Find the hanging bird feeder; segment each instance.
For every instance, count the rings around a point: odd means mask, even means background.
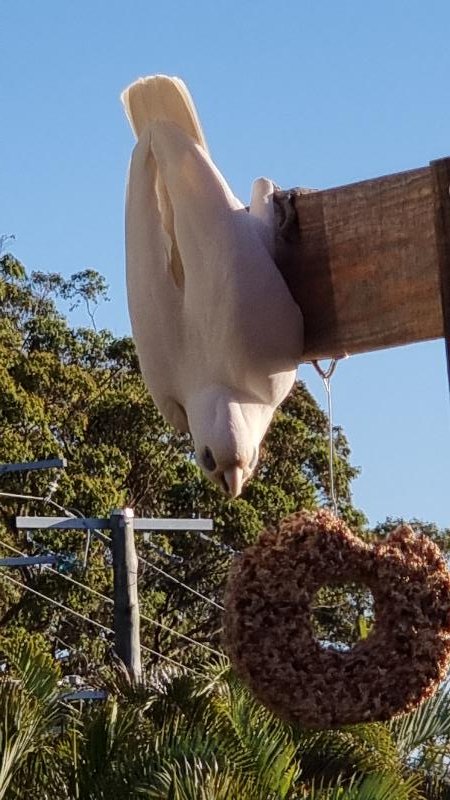
[[[332,728],[355,723],[381,721],[411,710],[432,694],[445,676],[450,660],[450,574],[438,547],[427,537],[415,534],[409,526],[400,526],[386,538],[369,545],[353,535],[345,523],[324,510],[315,513],[300,512],[284,519],[278,527],[265,530],[256,542],[236,558],[231,568],[225,597],[224,642],[237,673],[262,703],[286,721],[310,728]],[[373,593],[376,620],[367,638],[358,642],[348,651],[322,645],[315,636],[312,617],[312,606],[315,595],[324,585],[335,586],[349,581],[362,584]]]

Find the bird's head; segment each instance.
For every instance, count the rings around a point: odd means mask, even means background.
[[[267,411],[261,404],[247,399],[225,387],[216,387],[207,390],[196,396],[186,407],[190,430],[194,441],[197,462],[207,477],[220,486],[228,496],[235,498],[240,495],[244,484],[251,476],[258,462],[259,446],[267,426],[264,421]]]

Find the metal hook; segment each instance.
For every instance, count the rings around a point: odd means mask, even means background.
[[[330,498],[334,513],[337,517],[339,513],[335,485],[334,460],[335,451],[333,433],[332,399],[331,392],[331,379],[335,371],[338,361],[349,356],[344,356],[336,357],[332,359],[327,369],[323,369],[317,360],[310,361],[321,378],[324,385],[327,396],[328,416],[329,464],[330,490]]]

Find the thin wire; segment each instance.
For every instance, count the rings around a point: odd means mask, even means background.
[[[141,619],[150,623],[171,633],[177,637],[181,638],[196,646],[205,649],[218,656],[223,656],[221,652],[204,643],[199,642],[184,634],[164,624],[145,615],[140,614]],[[106,603],[114,605],[113,599],[91,587],[69,576],[62,573],[48,565],[45,565],[46,570],[71,583],[80,587],[102,599]],[[25,554],[18,549],[1,540],[0,545],[16,553],[24,556]]]
[[[240,552],[229,545],[223,542],[218,542],[208,535],[201,531],[189,531],[196,535],[200,538],[214,546],[224,552],[232,556],[239,554]]]
[[[52,598],[51,598],[35,589],[15,579],[1,571],[0,573],[1,577],[42,598],[77,617],[109,633],[114,634],[114,630],[97,621],[90,618]]]
[[[333,416],[331,386],[331,379],[336,368],[339,358],[334,358],[327,369],[324,371],[317,360],[311,361],[314,367],[322,379],[323,384],[327,395],[328,429],[328,455],[329,465],[330,487],[330,499],[335,515],[338,516],[339,512],[336,494],[335,483],[334,460],[335,452],[333,432]]]
[[[161,574],[170,580],[181,586],[181,587],[194,594],[204,601],[224,612],[224,607],[215,601],[189,586],[171,575],[164,570],[150,562],[138,555],[138,560],[149,567],[151,569]]]
[[[211,537],[206,534],[202,531],[195,530],[191,530],[187,533],[192,534],[197,536],[205,541],[209,543],[213,546],[228,554],[233,556],[240,553],[240,552],[229,545],[223,542],[218,542]],[[175,531],[165,531],[165,534],[175,533]],[[164,555],[168,556],[172,555],[162,551]],[[152,545],[153,549],[160,550],[154,545]]]
[[[160,557],[165,559],[169,561],[172,561],[176,563],[183,563],[184,561],[183,557],[176,555],[172,553],[169,553],[163,549],[147,539],[145,541],[146,545],[155,551]]]
[[[78,612],[31,587],[0,571],[0,576],[4,579],[39,597],[86,622],[91,624],[111,634],[115,634],[114,630]],[[188,671],[195,672],[192,668],[186,666],[168,656],[162,654],[142,644],[141,649],[152,654],[181,668]]]
[[[48,497],[29,495],[31,494],[22,494],[0,491],[0,496],[4,496],[13,498],[24,499],[28,499],[40,501],[47,503],[55,507],[59,510],[64,512],[68,516],[72,518],[76,518],[76,515],[71,512],[59,504],[55,501]]]
[[[204,601],[222,611],[224,611],[224,607],[200,592],[184,583],[160,568],[138,555],[138,560],[145,564],[151,569],[163,575],[168,579],[184,588],[186,590],[197,596]],[[68,511],[62,506],[53,501],[40,496],[17,494],[6,492],[0,492],[0,496],[6,496],[15,498],[30,499],[47,502],[54,506],[72,518],[76,518],[76,515]],[[99,531],[94,531],[97,536],[103,541],[111,542],[111,538]],[[81,518],[85,518],[84,515],[79,514]]]

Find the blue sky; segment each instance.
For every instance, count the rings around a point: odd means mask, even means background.
[[[91,266],[104,274],[110,285],[111,302],[99,311],[98,322],[119,334],[129,332],[124,285],[123,221],[124,182],[133,139],[119,104],[119,92],[136,77],[158,72],[182,76],[194,96],[213,157],[235,191],[245,202],[254,177],[267,174],[285,188],[300,185],[324,188],[428,164],[430,160],[450,154],[450,102],[448,80],[450,73],[450,3],[446,0],[380,0],[376,2],[301,0],[218,0],[162,1],[142,0],[40,0],[0,0],[0,98],[0,233],[15,233],[14,251],[28,267],[69,273]],[[374,524],[388,515],[420,518],[450,527],[449,481],[450,473],[450,410],[443,343],[435,342],[350,358],[340,364],[333,380],[334,421],[344,427],[350,441],[353,462],[363,469],[354,486],[354,500]],[[323,405],[324,392],[311,367],[304,366],[300,374]]]

